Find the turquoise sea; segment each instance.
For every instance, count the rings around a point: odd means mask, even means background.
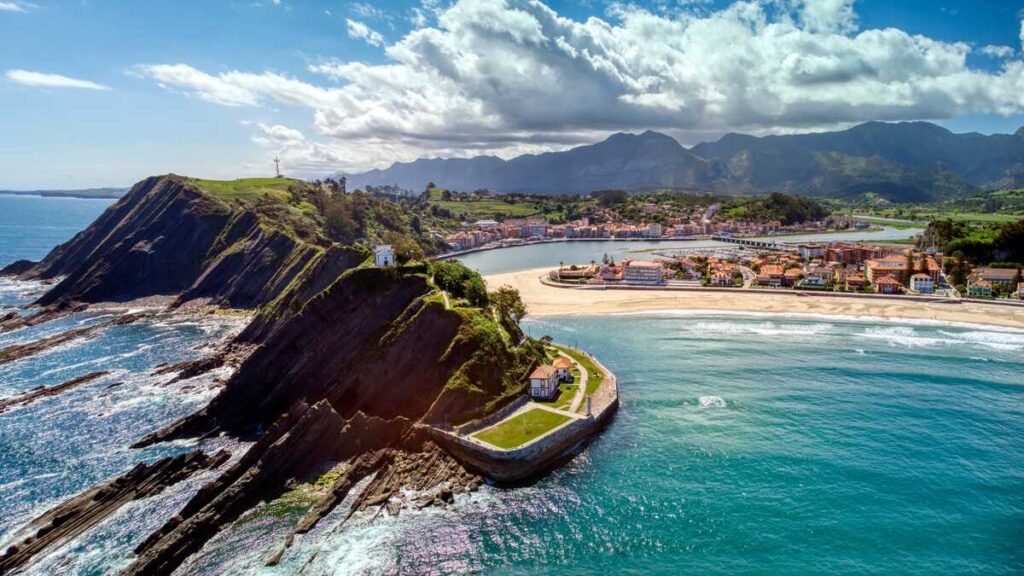
[[[611,426],[568,465],[533,485],[512,490],[487,487],[444,510],[403,511],[399,517],[362,513],[343,525],[336,513],[298,540],[279,567],[262,566],[295,519],[256,514],[220,535],[181,570],[183,574],[524,574],[1024,574],[1024,331],[877,320],[662,312],[636,315],[527,319],[526,330],[590,350],[619,377],[622,408]],[[129,326],[1,369],[0,396],[106,365],[117,374],[67,395],[0,415],[0,547],[34,514],[102,477],[124,471],[132,462],[187,447],[175,444],[137,455],[124,449],[130,441],[203,404],[214,392],[207,381],[169,389],[146,374],[153,364],[201,354],[198,347],[238,328],[229,325],[185,323]],[[102,574],[124,566],[131,545],[197,487],[203,479],[127,508],[93,534],[46,558],[34,573]],[[476,254],[477,266],[500,270],[506,255],[500,251]],[[554,251],[515,266],[544,266],[565,256]],[[31,286],[8,286],[13,298],[26,298]]]

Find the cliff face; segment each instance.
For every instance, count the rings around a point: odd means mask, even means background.
[[[440,423],[456,423],[480,416],[522,391],[524,373],[532,366],[539,352],[530,347],[514,348],[506,344],[496,323],[481,311],[470,309],[446,309],[423,274],[392,269],[361,268],[349,271],[304,306],[300,313],[282,310],[288,317],[254,325],[238,337],[243,341],[262,340],[262,345],[242,364],[221,393],[206,409],[166,430],[159,439],[198,436],[224,431],[239,434],[265,428],[295,403],[326,401],[345,418],[358,412],[386,419],[399,417]]]
[[[361,266],[366,251],[318,240],[316,232],[297,234],[293,212],[276,221],[257,209],[227,202],[185,178],[169,176],[142,181],[86,230],[31,267],[19,266],[23,276],[41,278],[67,276],[38,302],[55,305],[129,299],[158,294],[178,295],[178,303],[202,297],[220,305],[260,310],[236,341],[254,349],[207,408],[141,440],[136,447],[171,439],[227,433],[258,438],[236,463],[199,491],[181,511],[141,544],[129,574],[168,574],[211,537],[250,508],[279,496],[290,483],[319,473],[342,461],[348,470],[311,514],[309,523],[336,506],[359,480],[380,471],[376,497],[385,499],[400,489],[405,467],[426,478],[472,477],[417,430],[414,423],[454,424],[482,416],[524,392],[525,375],[544,354],[541,344],[528,340],[518,346],[487,309],[450,307],[432,284],[427,264],[385,269]],[[252,202],[275,203],[271,193]],[[292,209],[272,204],[277,213]]]
[[[77,302],[123,301],[153,295],[178,295],[178,302],[199,298],[209,299],[213,304],[236,308],[257,308],[275,300],[305,274],[316,268],[326,258],[336,272],[357,265],[365,255],[350,248],[328,248],[326,242],[301,240],[253,212],[201,192],[188,178],[173,175],[149,178],[135,185],[125,196],[109,208],[91,226],[51,252],[43,261],[31,266],[22,263],[6,271],[24,278],[47,279],[65,275],[65,279],[36,302],[45,306]]]

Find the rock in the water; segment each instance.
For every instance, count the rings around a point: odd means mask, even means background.
[[[143,314],[129,313],[105,322],[83,328],[75,329],[29,343],[11,345],[0,350],[0,364],[4,364],[34,355],[72,340],[89,337],[110,327],[129,324],[149,315]]]
[[[98,371],[77,377],[57,385],[46,387],[37,387],[25,393],[12,397],[0,399],[0,414],[12,407],[22,405],[29,404],[41,398],[57,395],[83,385],[108,374],[108,371]]]
[[[173,457],[167,457],[151,464],[140,463],[123,475],[102,483],[56,506],[31,522],[27,528],[34,532],[8,548],[0,558],[0,574],[7,574],[27,566],[35,556],[48,549],[56,548],[88,530],[118,510],[128,502],[153,495],[201,470],[221,465],[230,456],[224,452],[209,456],[201,452],[193,452]]]

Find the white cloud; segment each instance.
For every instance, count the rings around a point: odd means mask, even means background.
[[[24,70],[14,69],[16,70],[8,70],[5,75],[8,80],[23,85],[35,87],[62,88],[90,89],[91,90],[109,90],[111,89],[107,86],[86,80],[77,79],[57,74],[44,73]]]
[[[6,11],[7,12],[27,12],[24,6],[20,4],[14,2],[6,1],[0,1],[0,12]]]
[[[1024,60],[1007,60],[997,73],[967,67],[967,43],[942,41],[892,28],[859,30],[852,0],[742,0],[718,11],[657,14],[629,5],[613,5],[607,19],[593,17],[581,22],[563,16],[538,0],[461,0],[449,6],[434,2],[422,3],[422,24],[385,49],[389,60],[381,64],[329,60],[309,67],[309,71],[325,77],[325,82],[302,81],[272,72],[225,72],[213,76],[184,64],[138,67],[138,71],[163,85],[209,101],[238,107],[278,103],[309,109],[316,138],[294,148],[293,154],[307,154],[308,161],[348,169],[366,168],[424,156],[495,153],[503,156],[552,149],[595,139],[612,131],[654,128],[678,134],[735,131],[777,132],[834,127],[867,120],[943,119],[970,113],[1024,113]],[[372,29],[349,20],[349,34],[370,41]]]
[[[389,17],[388,13],[381,9],[370,4],[362,2],[353,2],[350,6],[351,11],[355,14],[363,18],[372,19],[388,19]]]
[[[1009,58],[1015,55],[1015,49],[1009,46],[995,45],[986,45],[979,50],[982,54],[996,58]]]
[[[856,27],[856,16],[853,8],[854,0],[802,0],[801,18],[808,30],[820,32],[833,32],[837,31],[844,32],[853,31]]]
[[[346,18],[347,33],[350,38],[361,39],[374,46],[383,46],[386,42],[383,36],[363,23]]]
[[[305,136],[301,131],[293,129],[283,125],[269,125],[262,123],[258,123],[261,134],[253,137],[253,141],[260,145],[265,147],[290,148],[302,145],[305,141]]]

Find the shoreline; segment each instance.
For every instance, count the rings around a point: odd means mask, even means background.
[[[809,294],[799,297],[796,292],[767,293],[758,291],[680,290],[649,288],[641,290],[619,289],[586,289],[548,286],[539,280],[550,268],[536,268],[514,272],[484,276],[490,290],[506,284],[518,290],[532,317],[576,316],[581,315],[620,315],[670,312],[789,315],[800,315],[823,318],[899,321],[909,323],[919,322],[1001,327],[1024,330],[1024,307],[975,302],[945,303],[883,298]]]
[[[528,246],[547,244],[582,242],[621,243],[640,242],[681,242],[714,241],[714,235],[695,235],[679,237],[638,238],[546,238],[538,240],[530,240],[508,245],[483,246],[439,254],[430,258],[434,260],[446,260],[476,253]],[[860,230],[830,230],[806,232],[795,232],[770,235],[736,237],[743,240],[763,241],[767,239],[773,239],[789,237],[833,234],[847,232],[862,234],[869,234],[881,232],[887,230],[883,227]],[[787,244],[784,240],[779,243]],[[728,241],[721,244],[728,245]],[[791,244],[798,244],[793,242],[787,242]],[[886,240],[879,241],[883,244]]]

